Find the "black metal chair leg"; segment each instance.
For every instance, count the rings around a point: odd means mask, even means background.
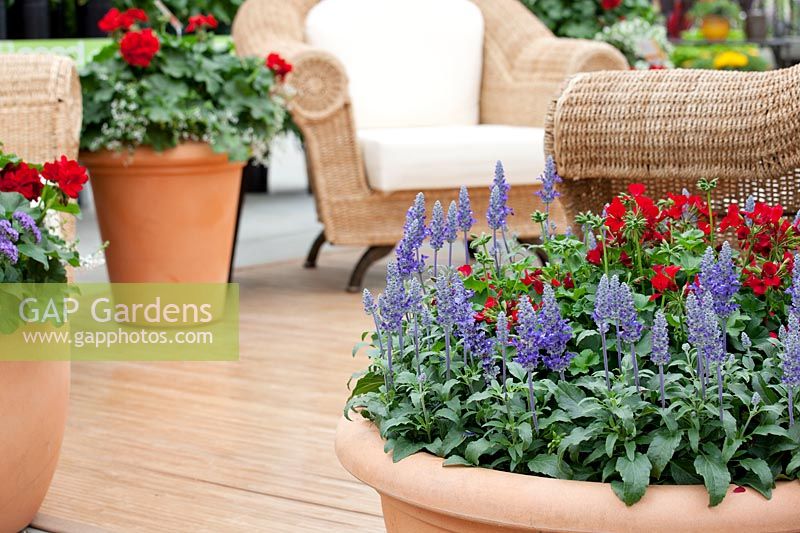
[[[318,256],[322,247],[326,242],[326,238],[323,230],[316,238],[313,242],[311,247],[308,253],[307,258],[304,264],[304,268],[311,269],[316,267],[317,263]]]
[[[365,274],[372,264],[386,256],[394,249],[394,246],[385,246],[373,246],[367,249],[356,265],[350,277],[347,288],[347,292],[354,293],[361,292],[363,285],[363,279]]]

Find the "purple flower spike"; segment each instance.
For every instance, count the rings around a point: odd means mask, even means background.
[[[413,334],[415,353],[415,358],[417,370],[417,374],[421,375],[420,345],[419,342],[419,327],[420,321],[425,309],[424,298],[424,291],[421,283],[416,277],[412,277],[409,283],[408,295],[409,303],[409,311],[413,319]]]
[[[502,360],[502,380],[504,395],[506,391],[506,377],[507,373],[506,350],[509,343],[509,338],[508,321],[505,313],[502,309],[497,315],[496,324],[496,344],[500,349]]]
[[[392,387],[393,379],[392,353],[393,347],[392,334],[399,335],[400,353],[403,354],[403,328],[402,324],[404,315],[408,312],[409,301],[406,289],[397,263],[393,262],[387,266],[387,282],[385,290],[377,300],[381,318],[381,325],[388,337],[387,347],[388,385]]]
[[[375,302],[373,296],[369,290],[365,288],[364,290],[362,299],[364,308],[366,314],[372,317],[375,325],[379,348],[382,357],[384,353],[384,349],[382,339],[382,334],[380,324],[380,320],[378,316],[378,307]]]
[[[800,254],[795,254],[794,259],[794,266],[792,272],[792,284],[786,291],[791,297],[791,313],[800,317]]]
[[[542,183],[542,188],[535,194],[540,197],[542,201],[545,205],[549,205],[556,199],[560,197],[560,193],[556,190],[556,185],[562,182],[562,178],[557,173],[555,163],[552,156],[548,156],[546,160],[544,172],[538,177]]]
[[[536,411],[536,403],[532,375],[541,358],[540,350],[541,334],[538,321],[530,300],[527,296],[522,296],[519,303],[518,323],[516,327],[517,337],[513,342],[518,352],[515,361],[527,369],[527,377],[529,396],[529,404],[532,414],[535,429],[538,433],[538,419]]]
[[[452,267],[452,254],[453,244],[457,239],[458,226],[457,222],[458,214],[458,208],[455,201],[451,201],[448,209],[444,234],[445,240],[448,244],[448,267]]]
[[[721,318],[726,319],[739,306],[732,301],[740,286],[739,279],[732,258],[732,250],[728,242],[724,242],[720,251],[718,260],[714,261],[714,252],[712,248],[708,247],[701,261],[701,271],[699,275],[699,291],[702,293],[709,292],[713,299],[713,307],[716,314]]]
[[[21,211],[16,211],[13,215],[13,219],[17,221],[23,232],[25,232],[32,237],[37,244],[41,242],[42,235],[40,230],[31,216]]]
[[[467,188],[462,186],[459,193],[459,197],[457,215],[457,223],[456,225],[459,231],[463,232],[465,251],[465,264],[469,264],[469,252],[468,233],[475,221],[473,217],[473,213],[471,208],[471,204]]]
[[[506,216],[507,218],[506,206],[503,200],[503,194],[501,189],[498,185],[494,185],[491,190],[490,194],[489,205],[486,216],[489,228],[496,230],[500,229],[506,226]]]
[[[609,328],[609,323],[613,315],[614,306],[611,282],[609,280],[608,276],[604,274],[601,279],[596,289],[595,302],[593,317],[601,336],[603,358],[605,377],[608,390],[611,389],[609,370],[608,364],[607,341],[606,335]]]
[[[621,340],[630,344],[631,359],[634,375],[634,380],[637,392],[640,392],[640,387],[637,356],[636,358],[635,344],[641,337],[643,328],[643,324],[639,321],[633,298],[632,292],[628,284],[622,283],[619,288],[617,301],[618,311],[618,318],[621,330],[619,335]]]
[[[451,337],[455,326],[463,321],[466,293],[461,276],[451,270],[447,275],[439,276],[434,283],[437,309],[436,322],[444,329],[446,365],[446,379],[450,379],[451,357]]]
[[[432,217],[429,232],[431,246],[434,250],[434,275],[436,275],[438,268],[438,255],[439,251],[444,245],[448,228],[443,208],[441,202],[437,200],[432,210]]]
[[[795,314],[790,314],[787,327],[780,330],[780,336],[783,346],[781,365],[783,373],[782,382],[787,386],[790,426],[794,426],[794,392],[796,387],[800,386],[800,322]]]
[[[541,331],[541,346],[545,353],[543,360],[549,370],[559,373],[563,381],[564,373],[575,354],[570,352],[566,352],[566,347],[573,334],[572,329],[568,321],[563,318],[552,287],[548,284],[544,286],[544,291],[542,297],[542,306],[539,312],[538,319]]]
[[[4,257],[12,264],[16,264],[19,259],[19,254],[18,250],[14,244],[8,239],[4,237],[0,237],[0,258]]]
[[[705,395],[705,376],[709,371],[711,362],[717,363],[717,374],[720,414],[720,421],[723,415],[722,394],[722,382],[721,369],[726,353],[723,346],[722,335],[718,318],[714,308],[714,300],[709,292],[705,292],[698,298],[693,292],[688,295],[686,304],[687,310],[686,317],[688,324],[688,341],[697,349],[698,367],[698,375],[701,381],[701,392]]]
[[[419,193],[416,197],[414,202],[407,212],[406,219],[404,226],[404,235],[396,249],[396,253],[399,271],[403,278],[407,278],[411,275],[415,273],[421,272],[424,266],[424,257],[420,255],[420,249],[426,237],[425,214],[425,201],[424,194]]]
[[[668,328],[666,319],[663,310],[659,309],[656,313],[652,330],[652,340],[651,359],[654,364],[658,365],[659,369],[660,397],[662,408],[665,408],[664,373],[662,367],[670,362]]]

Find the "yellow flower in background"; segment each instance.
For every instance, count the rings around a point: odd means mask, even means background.
[[[714,69],[737,68],[747,67],[749,59],[745,54],[735,51],[725,51],[720,53],[714,58],[713,65]]]

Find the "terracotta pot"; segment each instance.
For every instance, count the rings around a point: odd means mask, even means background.
[[[57,464],[66,422],[70,381],[70,362],[1,362],[0,367],[0,462],[0,532],[18,532],[30,523],[45,497]]]
[[[226,282],[231,258],[243,164],[229,162],[226,154],[215,154],[208,145],[200,143],[186,143],[160,153],[150,148],[138,148],[132,154],[109,152],[81,153],[80,159],[89,169],[102,239],[109,242],[106,254],[109,276],[112,282]]]
[[[711,41],[722,41],[728,38],[731,28],[729,20],[724,17],[716,15],[709,15],[702,19],[700,30],[705,39]]]
[[[357,478],[377,490],[381,497],[386,528],[390,532],[488,532],[492,531],[603,532],[741,532],[763,531],[778,532],[799,531],[798,510],[800,506],[800,482],[783,482],[774,490],[772,500],[767,500],[751,489],[735,494],[732,485],[724,501],[716,507],[708,508],[708,496],[703,486],[651,486],[639,503],[629,508],[617,498],[608,484],[562,480],[468,467],[442,467],[442,459],[426,453],[418,453],[395,464],[383,450],[384,443],[374,425],[355,414],[352,422],[342,419],[337,427],[336,452],[342,465]]]

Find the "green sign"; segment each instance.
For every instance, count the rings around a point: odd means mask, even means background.
[[[83,284],[0,284],[0,360],[11,361],[71,360],[155,361],[160,360],[223,361],[238,360],[239,342],[239,284],[127,284],[87,283]]]

